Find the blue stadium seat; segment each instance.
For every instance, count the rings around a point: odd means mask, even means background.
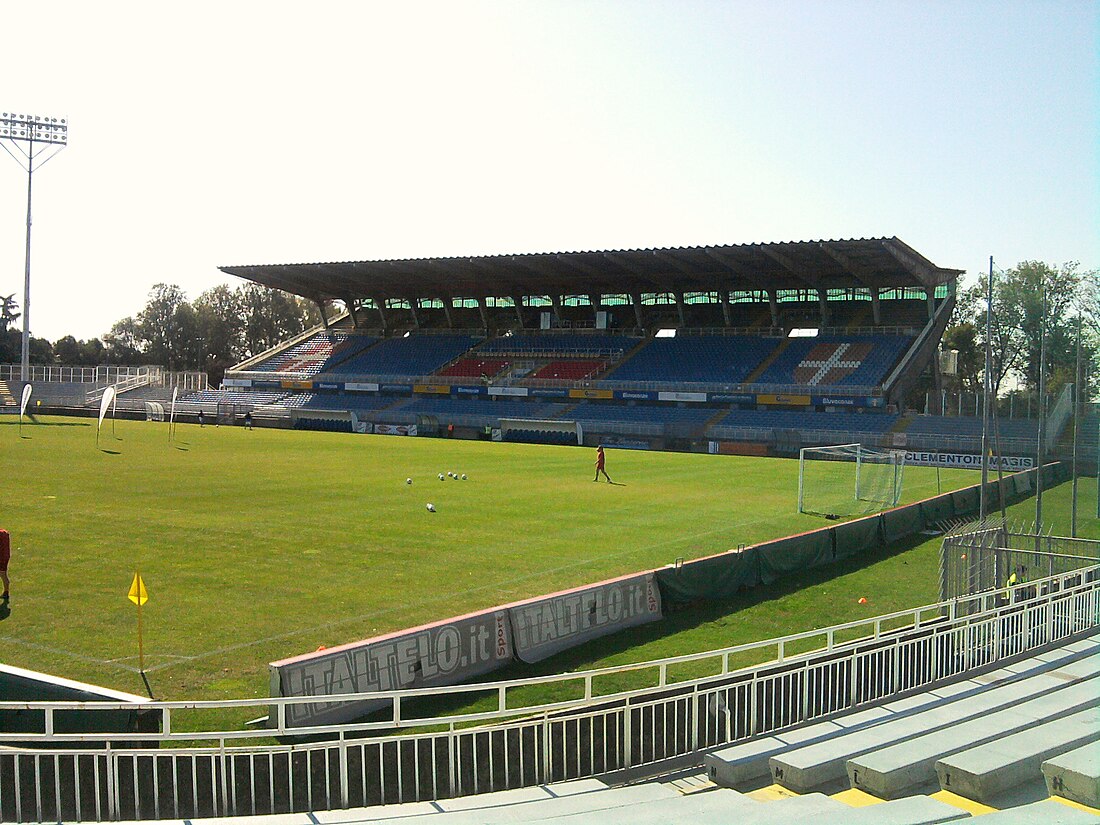
[[[888,373],[908,346],[911,339],[905,336],[872,335],[868,336],[824,336],[790,339],[786,348],[753,383],[768,384],[822,386],[880,386]]]
[[[472,336],[443,334],[439,335],[410,335],[406,337],[386,339],[341,363],[335,368],[328,371],[332,375],[369,375],[414,377],[427,375],[439,369],[464,353],[477,343],[478,339]]]
[[[686,336],[671,338],[653,338],[636,353],[606,376],[609,380],[632,381],[656,381],[674,383],[706,383],[730,385],[740,383],[781,344],[779,339],[745,336]]]

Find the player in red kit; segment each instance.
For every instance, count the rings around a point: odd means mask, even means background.
[[[613,483],[605,469],[605,454],[602,445],[597,446],[597,455],[595,463],[596,472],[592,482],[597,482],[601,473],[609,483]]]

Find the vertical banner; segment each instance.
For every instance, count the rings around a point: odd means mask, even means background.
[[[98,443],[103,420],[115,396],[115,389],[112,385],[105,389],[103,397],[102,396],[97,429],[96,442]]]
[[[171,439],[173,427],[174,427],[174,420],[178,390],[178,386],[172,388],[173,389],[170,412],[169,425],[169,439]]]
[[[32,385],[28,383],[24,385],[21,401],[19,415],[19,424],[20,432],[23,417],[33,392]]]

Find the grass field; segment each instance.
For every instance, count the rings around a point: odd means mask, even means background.
[[[269,661],[580,584],[820,526],[824,520],[795,513],[798,461],[609,450],[607,470],[620,485],[592,484],[593,449],[180,425],[172,444],[165,425],[134,421],[106,422],[98,450],[93,419],[44,418],[19,433],[14,417],[0,419],[0,465],[4,469],[0,524],[12,533],[12,611],[0,624],[4,662],[143,694],[137,665],[136,608],[125,598],[135,571],[140,569],[151,598],[145,609],[145,666],[160,699],[244,698],[267,695]],[[740,603],[672,614],[667,621],[601,640],[543,665],[545,670],[669,655],[759,639],[935,600],[935,540],[891,550],[871,564],[853,562],[762,588]],[[936,494],[936,471],[910,466],[905,473],[905,501]],[[944,490],[977,482],[975,471],[942,471]],[[467,473],[468,481],[437,480],[438,472]],[[1081,491],[1094,503],[1095,480]],[[1053,494],[1047,508],[1053,517],[1060,507]],[[1097,536],[1095,517],[1082,531]]]

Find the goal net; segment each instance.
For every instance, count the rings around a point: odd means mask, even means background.
[[[905,453],[897,450],[877,450],[856,444],[804,448],[800,450],[798,504],[798,512],[825,516],[833,518],[871,513],[896,506],[901,498]]]

